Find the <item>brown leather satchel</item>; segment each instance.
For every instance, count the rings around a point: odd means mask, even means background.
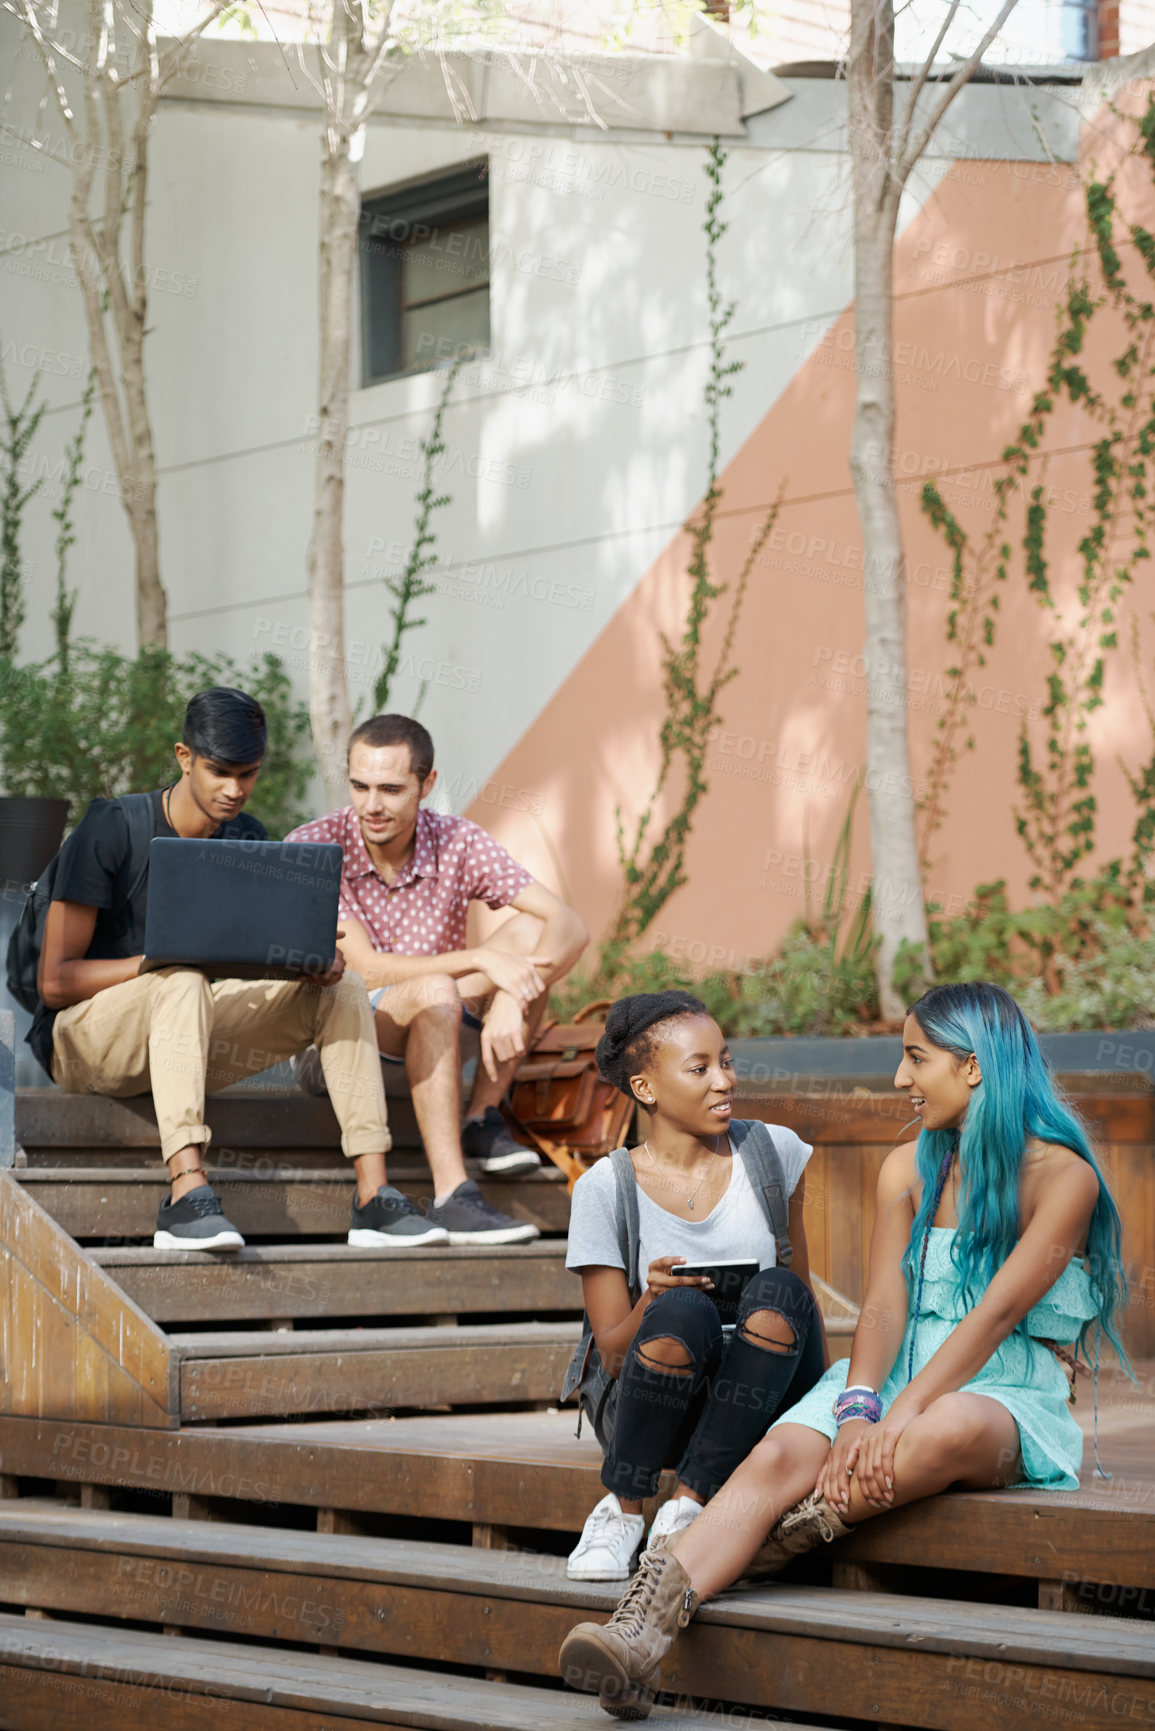
[[[583,1007],[569,1024],[554,1024],[541,1029],[512,1081],[508,1115],[530,1143],[565,1173],[571,1188],[590,1163],[623,1144],[634,1109],[633,1102],[599,1075],[593,1053],[604,1029],[604,1019],[587,1020],[604,1014],[612,1000],[598,1000]]]

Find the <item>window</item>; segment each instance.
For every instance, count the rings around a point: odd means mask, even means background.
[[[362,201],[359,241],[361,266],[363,385],[399,374],[427,369],[457,354],[461,349],[484,350],[489,344],[489,242],[488,163],[484,161]]]
[[[1095,61],[1099,53],[1098,0],[1061,0],[1059,22],[1059,44],[1062,58],[1082,61]]]

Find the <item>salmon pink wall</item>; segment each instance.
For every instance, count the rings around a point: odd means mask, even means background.
[[[687,856],[689,883],[670,900],[646,939],[702,965],[736,966],[771,949],[804,907],[805,879],[825,875],[865,756],[862,554],[847,461],[853,406],[853,307],[836,320],[723,473],[714,570],[732,582],[765,511],[781,485],[785,494],[773,536],[754,570],[737,639],[739,675],[724,693],[708,780]],[[954,165],[899,241],[896,256],[897,471],[908,559],[908,698],[915,793],[922,794],[946,687],[949,554],[919,510],[918,491],[929,474],[974,540],[991,524],[998,453],[1017,430],[1044,377],[1071,250],[1085,240],[1081,195],[1071,168],[1046,164],[968,161]],[[677,631],[687,589],[685,535],[672,541],[494,774],[488,792],[469,809],[545,882],[560,887],[599,933],[613,914],[621,884],[615,848],[615,809],[634,820],[654,780],[661,713],[661,633]],[[1020,568],[1004,591],[997,639],[975,681],[974,749],[958,763],[945,823],[935,838],[928,889],[943,906],[959,908],[980,881],[1006,876],[1017,903],[1028,901],[1030,868],[1013,826],[1018,735],[1025,716],[1039,745],[1049,626],[1025,586]],[[1100,810],[1097,858],[1125,850],[1135,811],[1116,756],[1136,765],[1152,748],[1129,655],[1124,649],[1108,664],[1107,701],[1091,724]],[[1070,606],[1088,516],[1090,419],[1068,407],[1056,413],[1040,478],[1051,491],[1052,581],[1059,598]],[[866,800],[860,800],[855,821],[851,891],[860,895],[870,874]],[[1140,621],[1148,667],[1155,647],[1149,580],[1146,596],[1131,594],[1124,617]],[[1141,168],[1125,176],[1131,210],[1152,224],[1151,181]],[[1085,129],[1085,154],[1104,162],[1117,146],[1102,115]],[[1118,325],[1095,340],[1090,365],[1101,372],[1121,346]]]

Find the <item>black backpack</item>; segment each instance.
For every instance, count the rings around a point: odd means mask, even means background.
[[[762,1211],[775,1238],[778,1266],[789,1267],[793,1255],[788,1233],[788,1199],[781,1160],[768,1126],[758,1120],[732,1122],[729,1131],[735,1157],[742,1160]],[[576,1435],[580,1436],[583,1416],[588,1417],[604,1450],[613,1434],[618,1383],[603,1367],[587,1314],[583,1315],[583,1332],[566,1373],[560,1397],[562,1404],[577,1395],[579,1411]],[[636,1180],[629,1152],[620,1148],[611,1155],[616,1184],[617,1226],[631,1302],[636,1303],[642,1290],[638,1265],[639,1221]]]
[[[7,987],[11,996],[29,1012],[35,1013],[40,1003],[37,981],[45,925],[59,863],[72,841],[71,835],[33,885],[9,940],[7,952]],[[154,831],[154,812],[151,793],[135,793],[110,801],[92,801],[89,807],[117,804],[124,810],[129,825],[130,855],[143,851],[145,862],[120,906],[110,911],[114,916],[124,912],[134,899],[148,871],[148,850]]]

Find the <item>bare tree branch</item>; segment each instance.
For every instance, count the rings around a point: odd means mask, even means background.
[[[983,56],[1003,27],[1018,0],[1004,0],[1004,4],[995,20],[985,33],[977,47],[956,69],[922,127],[907,143],[906,149],[896,163],[896,172],[900,186],[904,186],[911,170],[924,153],[943,117],[959,92],[969,81],[982,60]],[[913,110],[907,115],[907,126],[913,126]]]
[[[166,642],[166,601],[159,570],[155,458],[144,361],[148,306],[147,236],[149,137],[162,90],[180,72],[196,42],[228,1],[208,0],[195,26],[161,55],[156,35],[154,0],[87,0],[89,48],[83,60],[69,51],[61,39],[58,7],[43,0],[0,0],[28,34],[43,65],[68,144],[66,164],[73,176],[69,215],[70,243],[109,442],[135,551],[138,638],[141,644]],[[81,79],[81,98],[75,111],[60,68],[66,65]]]
[[[906,154],[917,103],[926,84],[935,61],[961,5],[961,0],[950,0],[942,25],[916,76],[911,85],[906,115],[897,135],[896,145],[892,154],[894,161],[901,162]]]
[[[56,70],[56,57],[65,58],[82,71],[84,66],[70,54],[65,53],[54,45],[50,46],[43,34],[34,8],[29,0],[16,0],[16,4],[6,4],[4,9],[16,16],[29,32],[41,56],[60,114],[70,138],[75,141],[76,135],[75,117],[63,85]]]

